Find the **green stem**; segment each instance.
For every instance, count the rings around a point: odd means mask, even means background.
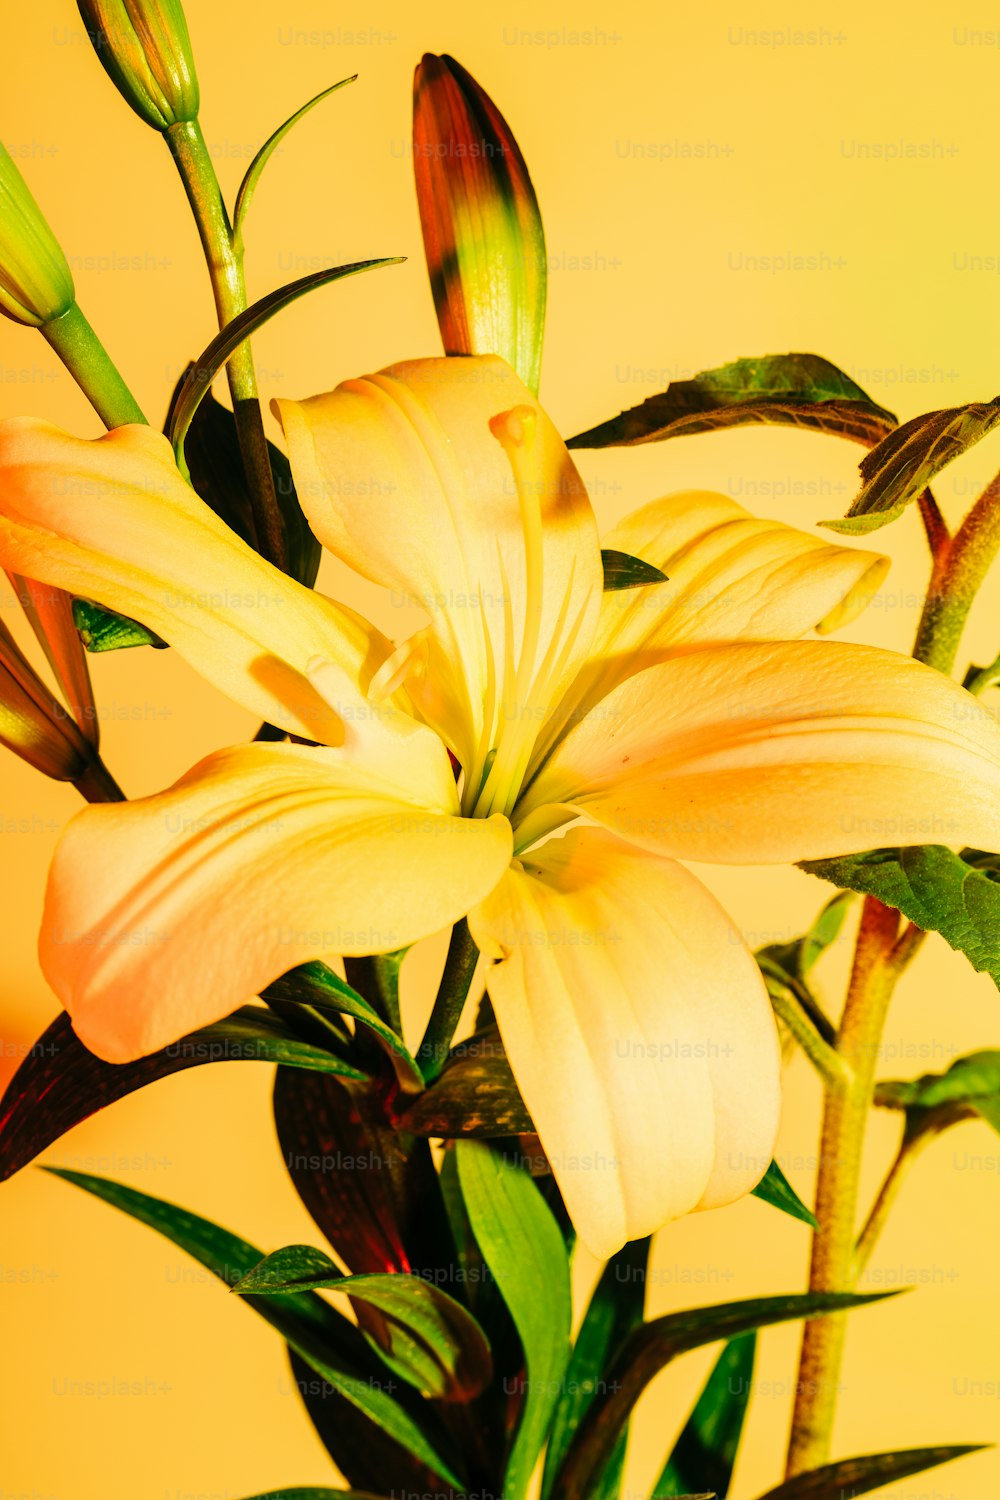
[[[173,124],[165,134],[194,214],[211,279],[220,329],[247,308],[242,249],[237,246],[212,160],[197,120]],[[259,551],[280,567],[286,567],[285,537],[275,491],[251,347],[248,339],[235,351],[228,364],[227,373]]]
[[[949,675],[952,671],[963,631],[972,605],[991,565],[1000,551],[1000,477],[999,473],[978,498],[954,537],[943,541],[935,551],[930,583],[913,649],[913,657]]]
[[[815,1206],[818,1228],[814,1234],[809,1286],[811,1291],[849,1291],[853,1287],[855,1235],[864,1131],[873,1096],[879,1045],[890,999],[903,964],[908,961],[912,944],[896,959],[898,914],[871,896],[865,899],[847,998],[835,1048],[848,1067],[846,1078],[828,1086],[823,1122]],[[803,1335],[787,1469],[789,1478],[828,1462],[846,1326],[846,1315],[837,1314],[807,1322]]]
[[[765,972],[765,980],[774,1013],[786,1026],[809,1060],[828,1084],[833,1087],[848,1080],[850,1071],[844,1059],[835,1048],[825,1041],[791,989],[774,976]]]
[[[466,1002],[480,952],[469,930],[467,922],[464,918],[454,926],[442,978],[429,1022],[416,1057],[426,1083],[432,1082],[442,1071]]]
[[[105,424],[110,429],[132,423],[146,424],[145,417],[94,330],[78,305],[74,303],[62,316],[42,325],[40,330]]]

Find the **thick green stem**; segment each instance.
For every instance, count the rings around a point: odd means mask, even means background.
[[[914,657],[949,675],[952,671],[963,631],[972,605],[990,567],[1000,550],[1000,475],[997,475],[976,501],[955,536],[940,543],[934,555],[930,583],[913,649]]]
[[[469,930],[467,922],[464,918],[454,926],[442,977],[432,1014],[416,1057],[426,1083],[432,1082],[442,1071],[466,1002],[480,952]]]
[[[855,1235],[864,1131],[873,1096],[877,1058],[886,1013],[900,969],[895,954],[899,915],[870,896],[865,900],[850,983],[835,1048],[849,1069],[844,1079],[829,1086],[824,1110],[815,1209],[819,1227],[814,1234],[809,1286],[811,1291],[850,1291],[854,1281]],[[789,1478],[828,1462],[847,1317],[839,1314],[809,1321],[804,1329],[787,1469]]]
[[[242,251],[235,243],[232,227],[210,155],[197,120],[171,125],[165,136],[175,160],[196,221],[210,275],[220,328],[224,327],[247,307]],[[275,492],[250,343],[246,340],[235,352],[226,367],[259,550],[280,568],[286,565],[285,537]]]
[[[74,303],[62,316],[42,325],[40,330],[105,424],[110,429],[132,423],[146,424],[145,417],[94,330],[78,305]]]

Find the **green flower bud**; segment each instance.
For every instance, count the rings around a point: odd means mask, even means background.
[[[15,321],[36,327],[62,316],[75,302],[74,281],[65,257],[12,158],[0,143],[0,311]]]
[[[78,7],[99,60],[125,100],[142,119],[162,132],[176,123],[196,120],[200,106],[199,89],[186,21],[179,0],[78,0]]]

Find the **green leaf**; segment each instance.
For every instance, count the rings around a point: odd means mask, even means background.
[[[359,1330],[314,1292],[297,1292],[245,1299],[319,1375],[362,1412],[383,1427],[389,1436],[404,1444],[447,1483],[463,1487],[450,1463],[438,1452],[419,1421],[390,1392],[395,1383],[386,1377],[389,1371],[373,1356]],[[245,1277],[263,1258],[261,1250],[211,1222],[169,1203],[101,1177],[63,1169],[45,1168],[158,1231],[231,1287]],[[430,1408],[424,1408],[429,1422],[434,1418]]]
[[[758,958],[763,957],[776,964],[792,979],[804,980],[821,956],[838,938],[849,910],[856,898],[852,891],[841,891],[825,905],[808,931],[800,937],[789,942],[770,944],[758,950]]]
[[[988,973],[1000,987],[1000,883],[990,868],[976,868],[983,858],[974,851],[963,851],[962,856],[941,845],[920,845],[907,847],[878,849],[828,860],[803,862],[801,868],[838,886],[871,895],[898,911],[920,929],[938,932],[952,947],[965,955],[976,970]]]
[[[595,1398],[570,1447],[550,1494],[550,1500],[576,1500],[598,1482],[633,1407],[653,1377],[676,1357],[690,1350],[773,1324],[842,1311],[880,1300],[895,1293],[871,1294],[813,1293],[749,1300],[670,1314],[653,1320],[638,1328],[628,1339],[613,1364],[604,1391]]]
[[[552,1422],[546,1454],[542,1494],[546,1498],[571,1440],[598,1390],[602,1388],[607,1371],[622,1342],[642,1322],[645,1299],[649,1238],[628,1243],[607,1264],[592,1296],[580,1328]],[[628,1432],[623,1433],[590,1500],[615,1500],[619,1493]]]
[[[138,622],[112,612],[89,600],[74,598],[73,603],[73,619],[82,643],[88,652],[96,653],[145,645],[166,649],[166,643]]]
[[[791,353],[740,359],[716,369],[699,372],[692,379],[672,382],[666,391],[569,440],[569,448],[594,448],[638,444],[747,424],[785,424],[845,437],[870,446],[878,443],[898,425],[894,414],[878,406],[850,377],[822,357],[807,353]]]
[[[401,1037],[381,1019],[374,1007],[324,963],[318,961],[301,965],[267,987],[265,997],[310,1008],[320,1014],[347,1015],[362,1023],[373,1036],[391,1062],[402,1090],[407,1093],[415,1093],[423,1089],[423,1075]]]
[[[292,1245],[268,1255],[233,1287],[235,1293],[264,1295],[324,1288],[340,1292],[381,1315],[361,1326],[387,1364],[429,1398],[467,1402],[488,1385],[492,1372],[489,1346],[476,1320],[453,1298],[420,1277],[402,1274],[376,1274],[345,1276],[323,1251],[304,1245]]]
[[[400,1118],[400,1127],[422,1136],[449,1138],[495,1138],[534,1132],[534,1125],[518,1090],[497,1029],[492,1027],[474,1034],[471,1038],[452,1049],[445,1067],[433,1085],[420,1094]]]
[[[813,1228],[818,1228],[818,1223],[814,1215],[801,1200],[785,1177],[778,1163],[772,1160],[763,1178],[752,1191],[753,1195],[793,1217],[809,1225]]]
[[[506,1500],[524,1500],[533,1469],[546,1436],[562,1385],[569,1357],[572,1308],[569,1261],[561,1230],[530,1175],[481,1142],[463,1140],[456,1143],[459,1181],[475,1239],[499,1287],[517,1329],[525,1356],[525,1398],[520,1423],[508,1458],[502,1490]]]
[[[192,486],[201,499],[248,545],[258,551],[258,538],[243,464],[235,416],[209,392],[196,411],[186,441],[186,458]],[[310,588],[316,581],[322,550],[311,530],[299,504],[287,457],[270,441],[267,446],[284,541],[289,575]],[[186,377],[182,377],[174,397],[180,390]]]
[[[990,432],[1000,421],[1000,397],[988,403],[972,403],[964,406],[925,413],[900,426],[867,454],[861,464],[862,487],[844,518],[820,523],[833,530],[855,535],[870,533],[900,516],[907,505],[919,497],[942,469]]]
[[[79,1122],[129,1094],[180,1071],[210,1063],[240,1061],[279,1063],[295,1069],[308,1069],[360,1081],[367,1076],[345,1058],[305,1041],[264,1008],[249,1006],[150,1055],[125,1064],[109,1064],[96,1057],[79,1041],[66,1014],[60,1015],[33,1046],[12,1079],[0,1103],[0,1181],[10,1176]]]
[[[368,1491],[364,1491],[309,1487],[290,1487],[275,1491],[271,1491],[248,1498],[248,1500],[387,1500]]]
[[[983,1449],[986,1445],[958,1445],[918,1449],[864,1456],[837,1462],[798,1476],[767,1492],[760,1500],[844,1500],[845,1496],[860,1496],[889,1483]]]
[[[253,159],[244,176],[237,194],[233,218],[233,236],[238,249],[242,247],[244,222],[254,193],[264,169],[275,150],[292,128],[320,102],[357,79],[357,73],[340,81],[317,94],[286,120],[267,140]]]
[[[757,1339],[755,1331],[733,1338],[726,1344],[707,1381],[654,1489],[653,1500],[682,1495],[694,1485],[708,1483],[722,1498],[728,1494],[751,1391]]]
[[[184,448],[187,434],[199,405],[217,375],[238,347],[275,315],[303,295],[313,289],[370,269],[403,263],[405,256],[369,260],[314,272],[267,294],[226,325],[210,343],[190,369],[177,393],[168,433],[181,471],[187,472]]]
[[[624,590],[647,586],[669,580],[668,576],[653,565],[629,554],[611,549],[602,549],[601,553],[603,568],[603,588],[605,592]]]
[[[927,1128],[939,1128],[962,1119],[980,1117],[1000,1133],[1000,1050],[984,1050],[955,1060],[943,1074],[929,1074],[915,1080],[878,1082],[875,1092],[875,1103],[882,1107],[906,1111],[911,1132],[919,1132]]]

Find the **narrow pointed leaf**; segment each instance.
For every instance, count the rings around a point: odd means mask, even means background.
[[[862,487],[845,517],[821,523],[830,529],[850,534],[866,534],[897,518],[909,503],[917,499],[940,471],[994,429],[1000,420],[1000,397],[988,403],[978,403],[926,413],[907,422],[882,440],[861,462]]]
[[[759,1500],[844,1500],[845,1496],[858,1497],[898,1480],[983,1449],[984,1445],[953,1445],[872,1455],[840,1461],[797,1476],[768,1492]]]
[[[801,868],[838,886],[870,895],[895,909],[921,929],[939,933],[951,947],[964,954],[976,970],[988,973],[1000,988],[1000,871],[989,863],[997,857],[967,850],[958,855],[943,845],[920,845],[873,850],[829,860],[803,862]]]
[[[650,1239],[629,1242],[607,1263],[590,1301],[574,1345],[573,1351],[553,1418],[546,1453],[542,1495],[547,1497],[561,1462],[596,1393],[602,1389],[607,1373],[623,1341],[643,1320]],[[623,1432],[591,1500],[615,1500],[619,1493],[625,1456],[627,1432]]]
[[[776,1161],[772,1160],[764,1176],[751,1193],[790,1216],[815,1228],[819,1227],[815,1216],[797,1195]]]
[[[534,1132],[534,1125],[518,1090],[497,1030],[490,1027],[453,1048],[444,1069],[432,1086],[419,1095],[399,1119],[402,1127],[421,1136],[449,1138],[494,1138]]]
[[[695,1348],[773,1324],[848,1310],[898,1294],[810,1293],[737,1302],[666,1315],[646,1323],[629,1337],[612,1367],[605,1392],[595,1398],[569,1450],[550,1493],[550,1500],[576,1500],[598,1482],[635,1404],[653,1377],[676,1357]]]
[[[0,1104],[0,1181],[12,1175],[76,1124],[125,1096],[170,1075],[205,1064],[227,1061],[280,1063],[294,1069],[303,1068],[360,1080],[366,1076],[357,1066],[327,1050],[305,1042],[277,1018],[262,1008],[247,1006],[222,1021],[191,1034],[155,1053],[126,1064],[110,1064],[96,1057],[79,1041],[67,1015],[61,1014],[40,1037],[11,1080]]]
[[[265,167],[276,149],[292,128],[318,104],[334,93],[357,80],[358,74],[343,79],[317,94],[286,120],[267,140],[253,159],[244,176],[237,194],[233,217],[233,227],[234,237],[238,245],[242,244],[244,222],[253,196]]]
[[[321,1014],[347,1015],[361,1022],[387,1056],[395,1072],[401,1089],[408,1094],[417,1092],[423,1088],[423,1075],[401,1037],[386,1024],[367,1000],[322,962],[312,962],[297,967],[268,987],[266,994],[282,1001],[308,1005]]]
[[[368,260],[313,272],[265,295],[230,322],[211,342],[191,368],[177,394],[168,435],[174,448],[181,471],[186,472],[184,447],[187,434],[199,405],[214,380],[236,349],[277,313],[313,289],[368,270],[401,263],[403,256]]]
[[[354,1272],[413,1272],[433,1278],[455,1256],[453,1246],[441,1247],[443,1213],[439,1212],[440,1191],[428,1144],[399,1131],[390,1120],[381,1086],[348,1088],[332,1077],[279,1068],[274,1089],[274,1115],[284,1165],[308,1212],[342,1261]]]
[[[531,391],[538,391],[545,314],[547,267],[544,236],[538,203],[525,161],[507,121],[479,84],[453,57],[426,54],[416,71],[414,85],[413,143],[414,172],[428,271],[444,348],[447,354],[495,354],[507,360]]]
[[[380,1274],[345,1276],[323,1252],[307,1245],[289,1246],[266,1257],[232,1288],[240,1295],[270,1295],[286,1291],[326,1289],[347,1294],[354,1303],[375,1311],[380,1317],[361,1326],[387,1364],[426,1396],[447,1401],[468,1401],[489,1383],[491,1368],[489,1345],[474,1318],[451,1297],[422,1278],[404,1274]]]
[[[639,444],[748,424],[790,425],[852,439],[872,447],[897,427],[895,415],[875,403],[850,377],[822,357],[807,353],[793,353],[740,359],[719,368],[700,372],[690,379],[672,382],[665,391],[568,440],[569,448],[596,448]]]
[[[388,1435],[406,1444],[447,1483],[461,1485],[451,1463],[440,1454],[422,1424],[386,1388],[394,1383],[355,1327],[313,1291],[243,1299],[291,1345],[313,1369],[370,1418],[383,1425]],[[159,1232],[231,1287],[264,1258],[257,1248],[210,1221],[173,1205],[102,1177],[61,1169],[45,1168],[54,1175],[63,1178]],[[433,1425],[433,1411],[417,1409]]]
[[[521,1417],[507,1463],[502,1490],[506,1500],[523,1500],[552,1417],[570,1355],[571,1297],[569,1262],[563,1235],[530,1175],[479,1141],[459,1141],[456,1146],[459,1179],[472,1230],[516,1325],[525,1356],[524,1401]]]
[[[713,1369],[654,1489],[653,1500],[662,1500],[687,1493],[694,1484],[709,1483],[722,1500],[728,1495],[751,1391],[757,1339],[756,1332],[749,1332],[727,1342]]]
[[[313,1427],[345,1480],[364,1493],[388,1498],[407,1493],[414,1494],[433,1493],[439,1488],[440,1480],[434,1471],[418,1461],[406,1447],[390,1438],[382,1428],[338,1392],[332,1384],[318,1376],[313,1368],[293,1350],[288,1348],[291,1377]]]
[[[603,567],[604,591],[609,592],[648,586],[660,582],[668,581],[667,575],[651,564],[629,554],[610,549],[602,549],[601,555]]]

